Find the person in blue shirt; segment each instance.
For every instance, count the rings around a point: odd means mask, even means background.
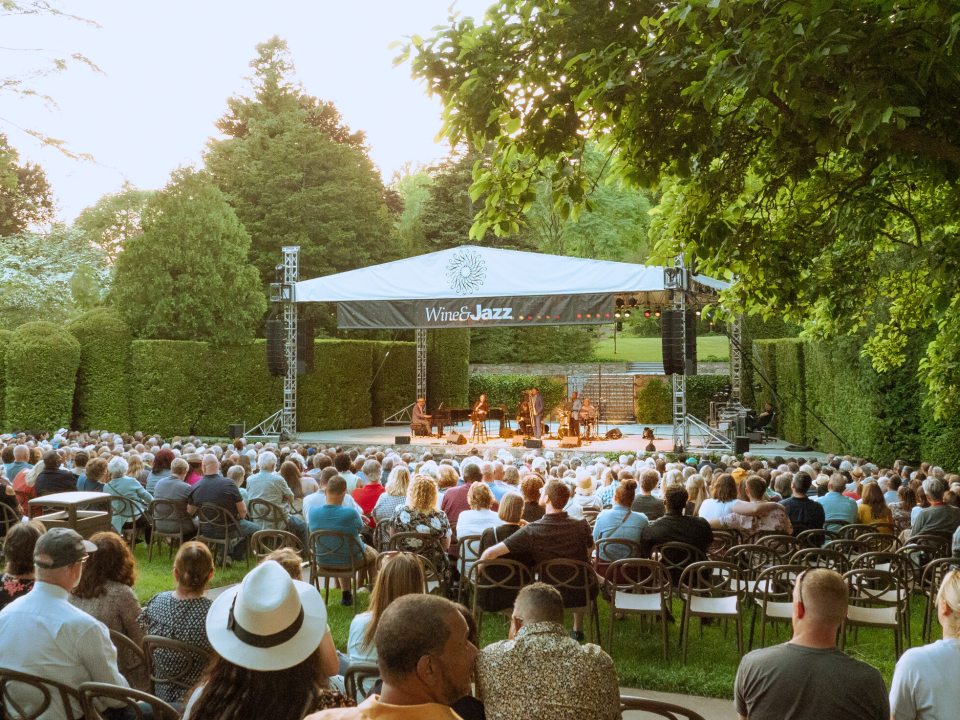
[[[363,522],[359,514],[351,508],[342,506],[347,489],[347,481],[340,475],[335,475],[328,481],[325,491],[325,504],[312,507],[309,511],[307,520],[310,533],[320,530],[334,531],[348,536],[353,544],[353,548],[333,538],[325,537],[316,539],[317,564],[322,566],[341,569],[358,562],[357,570],[366,571],[372,576],[372,569],[376,564],[377,553],[373,548],[364,544],[360,534],[363,527]],[[349,582],[343,579],[338,579],[342,592],[341,605],[351,605],[353,602]]]
[[[635,480],[629,477],[615,487],[613,507],[602,511],[597,517],[593,530],[594,542],[606,539],[622,539],[634,541],[639,544],[642,532],[649,524],[646,515],[631,510],[637,487]],[[631,553],[626,545],[612,544],[599,550],[601,562],[611,562],[628,557]]]
[[[858,507],[856,501],[842,494],[846,486],[845,477],[839,473],[834,473],[827,482],[828,492],[815,500],[823,507],[826,523],[833,521],[841,521],[852,524],[858,522]]]

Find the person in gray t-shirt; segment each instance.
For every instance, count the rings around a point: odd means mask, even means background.
[[[853,659],[835,647],[836,633],[847,613],[847,588],[841,576],[832,570],[814,569],[801,573],[794,588],[792,618],[793,636],[789,642],[749,653],[741,661],[735,681],[735,705],[741,720],[798,720],[808,718],[842,718],[846,720],[888,720],[890,713],[886,687],[879,671],[866,663]]]

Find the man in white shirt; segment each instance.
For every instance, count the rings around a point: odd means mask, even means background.
[[[9,669],[52,679],[74,688],[87,681],[101,682],[127,687],[129,682],[118,671],[117,656],[106,626],[69,602],[70,591],[79,583],[88,553],[98,550],[95,544],[85,541],[76,531],[66,528],[53,528],[40,537],[35,548],[36,583],[29,593],[15,600],[0,612],[0,647],[19,650],[4,653],[3,666]],[[14,685],[7,689],[14,700],[27,707],[34,706],[40,695],[27,687]],[[65,720],[68,714],[56,699],[38,720]],[[78,717],[82,712],[78,705],[73,714]]]

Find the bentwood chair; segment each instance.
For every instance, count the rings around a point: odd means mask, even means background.
[[[84,682],[78,687],[85,720],[106,720],[106,716],[98,710],[100,700],[110,700],[115,707],[117,702],[124,703],[121,707],[127,720],[179,720],[181,714],[169,704],[151,694],[134,689],[96,682]],[[147,706],[149,711],[145,712],[143,706]]]
[[[824,547],[812,547],[799,550],[792,555],[789,562],[809,568],[827,568],[842,574],[848,569],[850,564],[846,556],[838,550],[834,550]]]
[[[480,549],[481,535],[474,534],[459,538],[459,553],[457,561],[460,578],[457,590],[457,601],[462,603],[465,591],[468,591],[470,587],[470,570],[479,557],[480,553]]]
[[[188,643],[161,636],[148,635],[143,638],[143,650],[146,660],[150,683],[150,694],[158,695],[158,685],[169,686],[181,695],[179,702],[185,702],[185,694],[195,685],[195,677],[208,663],[212,656],[212,652],[204,648]],[[170,674],[164,674],[160,665],[170,670]]]
[[[633,710],[642,712],[671,720],[706,720],[703,716],[690,709],[677,705],[645,698],[620,695],[621,712],[625,712]]]
[[[848,611],[840,636],[840,650],[845,649],[847,629],[851,627],[871,627],[888,629],[892,631],[894,638],[895,657],[899,658],[902,650],[902,638],[907,606],[907,592],[901,580],[894,573],[868,568],[859,568],[848,571],[843,576],[848,588]]]
[[[619,613],[639,615],[652,618],[660,623],[663,645],[663,659],[667,660],[668,650],[668,623],[671,618],[670,606],[672,593],[669,575],[663,565],[657,561],[639,558],[626,558],[612,563],[607,567],[604,583],[604,594],[610,601],[608,647],[612,652],[615,616]]]
[[[310,533],[308,546],[311,562],[310,568],[312,583],[320,591],[320,578],[324,580],[324,600],[326,604],[329,600],[330,579],[347,580],[351,591],[353,612],[356,614],[357,590],[360,583],[359,576],[364,568],[364,555],[358,539],[350,534],[327,530],[317,530]]]
[[[533,572],[539,580],[556,588],[561,592],[565,608],[577,613],[582,613],[588,617],[588,623],[592,628],[592,636],[599,645],[602,641],[600,636],[599,613],[596,598],[599,588],[599,583],[593,567],[588,562],[562,558],[541,562]]]
[[[802,542],[797,538],[791,535],[781,534],[769,534],[757,538],[754,542],[769,548],[774,551],[779,559],[784,562],[795,552],[804,547]]]
[[[960,564],[957,558],[940,558],[930,561],[923,569],[920,582],[918,586],[924,598],[924,613],[922,629],[922,642],[927,645],[932,639],[934,625],[938,622],[938,616],[936,604],[936,598],[941,584],[945,575]]]
[[[7,533],[11,528],[21,522],[21,518],[16,511],[4,503],[0,503],[0,550],[2,550]]]
[[[225,567],[229,556],[229,552],[234,543],[242,538],[236,518],[232,513],[217,505],[210,503],[204,503],[198,508],[197,515],[200,530],[195,539],[212,547],[215,558],[218,546],[222,551],[221,564]],[[247,565],[249,566],[249,544],[246,556]]]
[[[680,629],[682,660],[686,665],[690,628],[691,618],[734,620],[738,655],[743,656],[743,632],[741,614],[742,600],[744,596],[742,576],[738,567],[731,563],[720,561],[701,561],[692,564],[685,568],[681,576],[678,588],[678,594],[683,605],[683,612]],[[701,635],[704,629],[701,621]]]
[[[790,623],[792,619],[793,592],[797,577],[808,568],[797,564],[775,566],[767,568],[760,573],[757,584],[758,592],[754,599],[748,648],[753,649],[757,616],[760,615],[760,647],[765,646],[767,624],[773,622]]]
[[[344,670],[344,680],[345,696],[359,704],[375,691],[376,686],[380,679],[380,672],[377,663],[352,663]]]
[[[246,519],[256,524],[260,530],[282,530],[286,528],[286,522],[283,508],[262,498],[255,498],[247,504],[248,511]]]
[[[473,589],[472,612],[477,624],[477,633],[481,633],[484,614],[491,612],[505,614],[511,612],[517,596],[521,589],[532,582],[532,574],[527,566],[515,560],[502,557],[491,560],[479,560],[471,567],[469,582]]]
[[[302,557],[306,557],[303,545],[299,537],[294,534],[284,530],[258,530],[251,537],[251,551],[258,562],[271,553],[282,548],[290,548]]]
[[[692,563],[706,560],[705,554],[698,548],[687,543],[679,542],[667,542],[654,547],[650,557],[661,562],[667,570],[673,586],[677,586],[684,569]]]
[[[0,668],[0,709],[7,720],[40,720],[46,717],[61,717],[67,720],[82,720],[83,713],[79,693],[73,688],[53,680],[26,673]]]
[[[148,507],[147,513],[151,526],[151,536],[148,545],[148,561],[152,560],[152,552],[155,545],[167,542],[168,548],[168,556],[172,558],[174,545],[179,547],[185,539],[183,531],[180,526],[181,519],[185,511],[183,503],[178,503],[172,500],[164,499],[154,499]],[[160,530],[158,526],[160,522],[176,523],[179,529],[175,532]]]
[[[142,646],[126,635],[110,628],[109,633],[110,639],[118,653],[118,665],[121,672],[133,686],[132,677],[138,676],[137,671],[147,667],[147,661]]]

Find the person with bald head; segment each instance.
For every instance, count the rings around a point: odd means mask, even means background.
[[[833,570],[818,568],[804,571],[798,575],[793,592],[792,607],[793,636],[789,642],[749,652],[741,661],[735,680],[735,704],[740,720],[799,720],[803,718],[843,718],[847,720],[888,720],[890,716],[887,692],[882,676],[876,668],[848,656],[836,647],[836,635],[847,614],[847,587],[841,575]]]
[[[244,560],[248,540],[258,529],[256,524],[246,519],[247,509],[237,485],[220,473],[220,463],[215,454],[209,453],[201,458],[202,479],[194,485],[187,499],[187,512],[191,515],[196,515],[201,504],[210,504],[219,506],[229,513],[236,519],[239,532],[238,542],[231,548],[230,555],[233,560]],[[207,523],[200,523],[200,534],[210,537],[223,537],[223,529]]]

